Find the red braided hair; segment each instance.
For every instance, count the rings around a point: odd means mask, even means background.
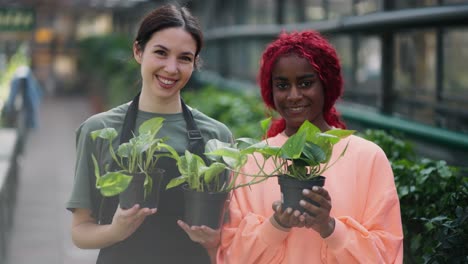
[[[258,78],[261,94],[265,104],[268,108],[275,109],[273,98],[271,74],[274,66],[279,57],[293,53],[308,60],[318,74],[324,88],[324,107],[323,111],[325,120],[329,125],[340,128],[346,128],[346,125],[340,119],[339,114],[334,105],[343,92],[343,82],[340,63],[336,52],[332,45],[323,37],[318,32],[311,30],[301,32],[281,33],[277,39],[268,45],[262,56]],[[271,137],[276,135],[285,129],[286,124],[284,118],[273,121],[273,122],[267,133],[267,137]]]

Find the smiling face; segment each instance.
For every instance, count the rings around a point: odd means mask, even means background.
[[[293,54],[279,57],[272,70],[272,88],[274,105],[278,113],[285,119],[286,123],[285,133],[289,136],[295,133],[304,121],[308,120],[323,131],[329,130],[330,126],[325,121],[323,116],[324,96],[323,86],[317,73],[307,60]]]
[[[195,54],[197,49],[196,42],[190,34],[182,28],[172,27],[155,32],[147,43],[142,51],[135,42],[134,46],[134,56],[137,62],[141,65],[142,87],[142,94],[140,98],[140,106],[141,110],[163,112],[167,113],[174,112],[180,111],[180,91],[186,84],[190,78],[194,68]]]

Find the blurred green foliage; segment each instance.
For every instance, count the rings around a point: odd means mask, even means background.
[[[8,97],[10,89],[10,83],[13,78],[18,67],[23,66],[30,66],[30,59],[27,53],[27,46],[24,44],[19,46],[15,53],[11,57],[6,64],[6,68],[4,71],[0,71],[0,106],[2,106],[5,101]]]
[[[186,103],[213,118],[227,125],[231,130],[235,137],[244,137],[261,138],[262,135],[259,122],[265,118],[265,109],[259,97],[251,94],[222,90],[213,86],[207,86],[200,89],[195,89],[183,91],[183,97]]]
[[[0,71],[0,127],[5,126],[5,121],[3,116],[2,116],[4,112],[2,111],[5,103],[10,93],[10,86],[18,67],[23,66],[30,66],[31,61],[27,53],[27,44],[21,44],[13,55],[9,59],[7,63],[4,71]]]
[[[375,142],[382,148],[390,160],[395,177],[396,188],[399,196],[404,233],[404,263],[468,263],[468,180],[466,168],[458,168],[450,166],[443,160],[436,161],[416,156],[410,143],[401,138],[381,130],[366,130],[361,136]]]
[[[139,86],[137,85],[140,78],[139,65],[133,58],[132,41],[127,35],[110,34],[103,36],[95,36],[84,39],[79,42],[79,46],[80,54],[78,62],[78,67],[80,74],[81,85],[80,90],[91,96],[98,97],[104,102],[104,108],[107,109],[131,100],[138,90]]]

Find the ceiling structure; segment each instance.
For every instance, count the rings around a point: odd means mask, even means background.
[[[19,7],[50,8],[54,9],[61,8],[76,8],[80,9],[97,8],[99,9],[130,8],[140,3],[145,2],[149,2],[153,0],[0,0],[0,6],[7,7]]]

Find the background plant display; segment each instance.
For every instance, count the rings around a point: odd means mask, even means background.
[[[445,161],[438,161],[416,157],[411,145],[400,138],[379,130],[367,130],[361,136],[373,141],[381,146],[390,159],[395,178],[396,187],[399,195],[404,234],[404,263],[467,263],[468,241],[468,180],[466,168],[457,168],[447,165]]]
[[[11,82],[14,77],[15,73],[20,66],[30,66],[30,60],[27,54],[25,45],[21,45],[9,60],[4,70],[0,72],[0,128],[7,124],[3,124],[5,120],[3,114],[4,106],[8,97],[10,93],[10,86]]]

